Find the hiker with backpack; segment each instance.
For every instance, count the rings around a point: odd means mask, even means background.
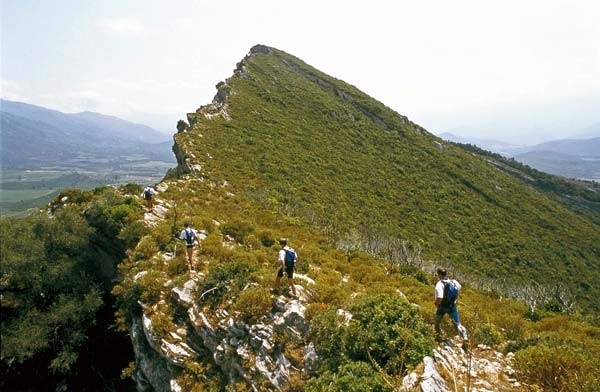
[[[183,229],[180,234],[179,239],[184,240],[186,245],[186,249],[189,267],[190,271],[194,270],[193,256],[193,252],[194,246],[198,244],[197,240],[198,236],[198,232],[193,228],[191,227],[190,223],[186,222]]]
[[[461,286],[458,281],[449,279],[447,276],[447,271],[441,267],[436,270],[439,279],[435,286],[435,304],[437,308],[435,316],[435,325],[436,337],[438,341],[441,339],[441,323],[444,315],[447,314],[451,317],[452,321],[463,340],[465,346],[468,345],[468,337],[466,328],[460,323],[460,319],[457,307],[457,302],[459,293]]]
[[[146,201],[147,209],[148,207],[148,212],[152,212],[153,210],[153,195],[157,192],[150,186],[146,186],[143,191],[141,195],[141,197]]]
[[[287,239],[281,238],[279,242],[281,249],[278,254],[278,262],[280,263],[280,267],[278,270],[276,279],[275,284],[275,289],[279,288],[280,284],[280,280],[284,275],[284,271],[287,276],[289,284],[293,294],[292,297],[297,298],[296,288],[295,288],[293,280],[293,275],[294,267],[298,259],[296,251],[292,248],[287,245]]]

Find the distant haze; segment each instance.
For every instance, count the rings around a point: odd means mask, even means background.
[[[174,4],[157,0],[141,2],[106,1],[96,2],[22,0],[1,2],[2,97],[68,112],[92,111],[114,115],[173,133],[176,121],[213,98],[215,84],[231,75],[237,61],[257,42],[277,47],[338,78],[347,81],[436,134],[448,131],[463,136],[494,139],[517,144],[530,144],[552,139],[573,137],[600,122],[600,2],[592,0],[575,2],[546,0],[489,2],[467,1],[319,1],[285,2],[273,0],[239,1],[182,0]]]

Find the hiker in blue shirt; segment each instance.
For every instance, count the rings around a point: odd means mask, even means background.
[[[194,270],[193,255],[193,250],[194,246],[198,244],[197,240],[198,236],[198,232],[191,227],[190,223],[186,222],[184,225],[184,230],[182,230],[180,234],[179,239],[184,240],[186,244],[186,249],[188,261],[190,272]]]
[[[455,280],[450,280],[447,276],[447,271],[441,267],[436,270],[439,279],[435,286],[435,305],[437,309],[435,316],[435,325],[436,337],[438,341],[441,339],[441,323],[444,315],[449,314],[457,330],[461,336],[465,344],[468,344],[468,337],[466,329],[460,322],[460,318],[457,308],[457,302],[458,296],[461,286],[459,282]]]
[[[291,288],[294,298],[298,297],[297,296],[296,289],[294,285],[293,278],[293,273],[295,264],[298,258],[295,250],[287,245],[287,239],[281,238],[279,242],[281,249],[278,254],[278,260],[280,267],[277,273],[275,284],[275,289],[279,288],[280,284],[280,280],[284,275],[284,271],[287,276],[290,288]]]

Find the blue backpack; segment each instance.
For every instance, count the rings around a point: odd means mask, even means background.
[[[444,286],[444,295],[442,300],[441,305],[447,307],[453,307],[458,297],[459,289],[452,280],[445,282],[443,282]]]
[[[284,261],[286,269],[287,268],[293,268],[295,264],[296,254],[294,250],[290,248],[291,249],[284,249],[285,253]]]
[[[186,242],[187,245],[194,245],[195,235],[194,231],[190,229],[191,230],[185,230]]]

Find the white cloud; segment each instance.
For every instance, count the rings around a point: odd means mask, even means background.
[[[27,97],[23,96],[23,89],[19,83],[13,81],[1,79],[0,82],[0,95],[3,99],[15,101],[28,101]]]
[[[118,35],[125,36],[133,37],[142,35],[144,29],[142,23],[136,19],[130,18],[107,18],[99,21],[98,23],[101,28],[107,32]]]

